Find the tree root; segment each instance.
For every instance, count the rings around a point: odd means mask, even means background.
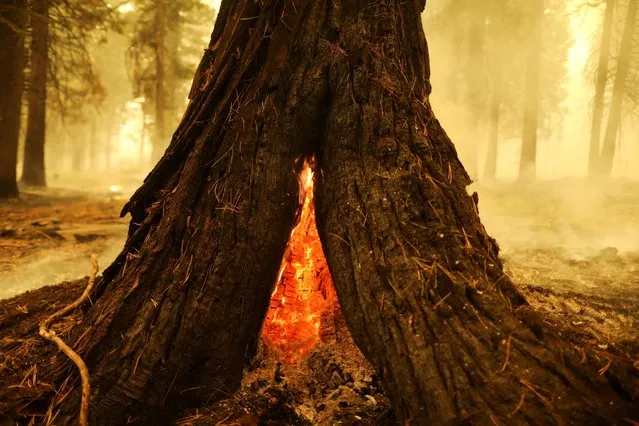
[[[75,364],[80,372],[82,384],[82,394],[81,407],[79,419],[79,426],[88,426],[89,401],[90,397],[90,377],[88,369],[85,363],[79,355],[61,339],[57,336],[54,330],[49,329],[50,324],[55,320],[64,316],[73,310],[77,308],[88,299],[94,285],[99,268],[96,256],[92,255],[91,259],[93,268],[92,272],[89,278],[88,284],[81,296],[73,302],[50,316],[40,324],[39,333],[42,337],[56,344],[61,351]]]

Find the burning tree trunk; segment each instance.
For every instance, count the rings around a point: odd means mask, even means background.
[[[575,349],[558,347],[559,340],[548,334],[502,270],[496,246],[479,221],[475,201],[465,192],[470,180],[430,106],[428,51],[419,20],[425,1],[225,1],[191,92],[191,103],[164,156],[122,212],[132,214],[128,242],[91,297],[94,303],[69,340],[86,361],[92,377],[91,424],[165,423],[172,413],[224,397],[238,388],[246,360],[254,351],[300,202],[297,176],[304,156],[317,155],[317,216],[319,233],[343,313],[358,344],[380,374],[402,424],[446,424],[465,421],[480,425],[500,422],[557,423],[611,422],[629,410],[624,384],[610,385],[604,377],[574,361]],[[78,394],[65,399],[58,423],[70,423],[76,414]],[[58,383],[66,375],[58,368],[38,374]]]
[[[31,21],[32,35],[31,39],[29,84],[28,91],[28,110],[27,129],[25,141],[22,181],[28,185],[46,186],[45,169],[45,142],[46,120],[46,93],[48,62],[49,0],[32,0]]]
[[[17,195],[18,191],[16,180],[17,157],[20,127],[24,67],[24,35],[26,14],[23,1],[17,0],[1,0],[0,5],[0,110],[0,199]]]

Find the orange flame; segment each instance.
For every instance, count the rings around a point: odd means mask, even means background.
[[[270,308],[264,325],[262,337],[267,347],[278,353],[282,361],[292,363],[304,357],[314,346],[322,341],[322,322],[324,318],[334,312],[337,305],[336,296],[321,245],[315,222],[315,211],[313,201],[313,182],[314,174],[309,163],[305,162],[304,169],[299,173],[301,214],[299,222],[292,232],[285,253],[276,285],[272,294]]]

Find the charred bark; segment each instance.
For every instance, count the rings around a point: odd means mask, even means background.
[[[29,83],[27,95],[28,103],[27,132],[25,140],[23,169],[21,180],[26,184],[36,186],[46,186],[45,167],[45,143],[46,121],[46,95],[48,60],[49,6],[49,0],[33,0],[31,10],[31,24],[32,34],[31,38]]]
[[[332,61],[329,73],[331,99],[319,158],[321,169],[317,189],[317,218],[320,235],[344,315],[356,341],[381,376],[401,424],[608,424],[617,422],[633,408],[628,395],[614,384],[614,378],[581,368],[574,349],[565,348],[543,324],[503,272],[496,243],[487,235],[479,220],[474,199],[465,192],[470,180],[458,159],[453,145],[435,117],[428,102],[429,93],[427,49],[418,17],[421,10],[416,2],[389,2],[345,3],[336,41],[346,52]]]
[[[384,380],[386,390],[403,424],[575,423],[614,421],[631,411],[626,385],[610,385],[608,378],[572,362],[573,348],[561,349],[502,271],[495,243],[480,224],[474,199],[465,192],[470,180],[430,106],[428,51],[420,20],[425,1],[375,0],[279,1],[225,0],[191,91],[191,103],[165,154],[122,212],[132,214],[128,242],[97,287],[83,321],[68,338],[90,367],[92,381],[91,424],[164,423],[181,410],[228,396],[238,388],[245,362],[255,347],[299,203],[296,167],[304,155],[318,154],[317,214],[320,236],[346,320],[355,339]],[[57,423],[73,423],[78,393],[65,398]],[[61,382],[69,370],[44,366],[37,371],[51,383]]]
[[[19,0],[1,0],[0,5],[0,142],[0,199],[18,195],[17,179],[17,157],[20,128],[22,97],[24,73],[24,36],[26,13],[23,2]]]
[[[87,328],[78,329],[76,347],[90,368],[94,393],[91,406],[91,424],[110,424],[164,422],[182,409],[227,396],[238,388],[246,358],[255,346],[298,206],[296,160],[310,153],[310,147],[321,136],[326,80],[322,65],[333,52],[330,45],[321,39],[326,18],[326,6],[321,2],[273,2],[263,5],[248,0],[223,3],[210,45],[193,88],[191,102],[167,152],[123,211],[133,214],[128,243],[116,261],[105,272],[86,320]],[[69,404],[62,419],[72,422],[76,407]]]

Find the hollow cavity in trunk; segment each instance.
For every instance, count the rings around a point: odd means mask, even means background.
[[[339,305],[319,237],[315,221],[315,207],[313,201],[314,179],[314,160],[304,161],[304,166],[298,176],[299,183],[300,205],[297,224],[291,233],[283,259],[277,281],[271,297],[269,309],[262,332],[262,339],[269,353],[286,363],[294,363],[300,361],[317,345],[335,333],[336,318],[339,313]]]

